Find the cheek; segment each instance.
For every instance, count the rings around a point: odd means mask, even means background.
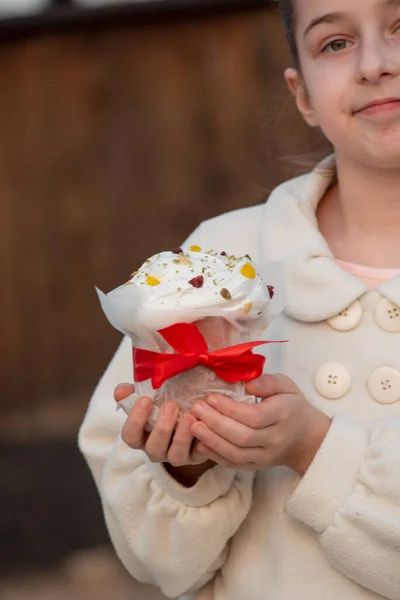
[[[328,77],[323,73],[315,75],[309,88],[309,93],[310,103],[315,114],[319,126],[331,142],[346,128],[346,124],[351,113],[350,107],[351,105],[348,96],[348,87],[343,84],[343,78]]]

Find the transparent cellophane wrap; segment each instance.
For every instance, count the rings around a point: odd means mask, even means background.
[[[135,393],[118,404],[128,413],[137,399],[141,396],[150,396],[153,400],[153,410],[147,426],[148,430],[154,426],[161,405],[168,400],[176,402],[179,406],[181,413],[190,412],[194,402],[205,398],[212,393],[218,393],[228,395],[238,402],[255,403],[255,397],[246,395],[244,382],[229,383],[220,378],[211,370],[202,366],[198,366],[166,381],[159,390],[154,390],[150,380],[135,383]],[[245,329],[241,331],[222,317],[208,317],[194,323],[198,328],[206,340],[209,352],[242,343],[250,340],[249,331]],[[168,349],[162,348],[157,351],[175,352],[167,345]],[[150,348],[144,348],[154,350],[154,345]]]

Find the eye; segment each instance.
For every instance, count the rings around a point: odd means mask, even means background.
[[[351,45],[351,42],[347,40],[343,39],[337,39],[330,42],[323,48],[321,52],[324,53],[335,53],[343,51]],[[400,26],[399,24],[399,28],[400,30]]]

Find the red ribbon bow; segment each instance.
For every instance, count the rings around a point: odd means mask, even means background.
[[[160,334],[177,353],[160,353],[138,348],[133,348],[134,368],[134,380],[140,382],[151,379],[153,388],[158,389],[170,378],[201,365],[211,369],[218,376],[225,381],[231,383],[242,381],[250,381],[261,376],[266,358],[259,354],[253,354],[251,350],[257,346],[274,342],[266,341],[257,341],[244,343],[210,352],[203,336],[195,324],[181,323],[159,330]]]

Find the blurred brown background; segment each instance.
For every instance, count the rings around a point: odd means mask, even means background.
[[[291,63],[274,1],[202,2],[167,0],[89,10],[61,1],[36,16],[2,20],[0,0],[0,174],[1,313],[0,496],[0,596],[6,600],[51,600],[104,598],[145,600],[147,592],[133,584],[118,566],[109,547],[96,492],[76,446],[76,434],[93,389],[120,339],[107,322],[94,294],[94,284],[107,291],[119,285],[148,255],[180,244],[199,222],[222,212],[264,201],[273,187],[297,172],[288,157],[320,147],[318,136],[302,124],[283,82],[283,69]]]

